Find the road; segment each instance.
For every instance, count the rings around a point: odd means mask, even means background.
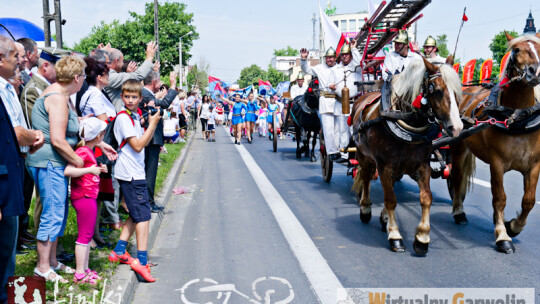
[[[433,204],[431,211],[431,242],[427,256],[417,257],[411,247],[420,215],[418,188],[413,180],[405,176],[395,187],[398,201],[397,218],[407,251],[401,254],[389,251],[386,233],[381,231],[378,216],[382,208],[382,191],[379,181],[372,182],[373,219],[368,225],[359,221],[359,208],[351,191],[352,179],[346,176],[346,167],[335,166],[332,180],[328,184],[322,180],[319,162],[312,163],[307,159],[296,160],[295,145],[290,139],[279,140],[277,153],[272,152],[270,140],[256,136],[253,144],[234,145],[224,128],[218,127],[216,143],[204,142],[198,133],[177,185],[190,188],[190,193],[176,196],[170,201],[154,246],[149,254],[152,261],[158,264],[152,271],[159,280],[153,284],[139,284],[133,303],[224,303],[229,296],[228,303],[264,303],[265,295],[275,301],[289,299],[291,303],[331,303],[337,288],[535,288],[540,291],[540,245],[536,242],[540,228],[538,221],[540,207],[533,209],[523,232],[513,240],[517,253],[507,255],[496,252],[494,244],[489,169],[485,164],[478,162],[474,188],[464,201],[469,224],[461,226],[455,224],[451,215],[451,203],[444,180],[432,180]],[[504,177],[508,201],[506,212],[508,219],[520,209],[523,182],[518,173],[510,172]],[[540,297],[537,290],[535,300],[540,304]]]

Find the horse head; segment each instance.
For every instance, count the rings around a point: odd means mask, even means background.
[[[534,35],[527,35],[515,38],[509,34],[505,32],[509,47],[511,51],[505,71],[505,76],[512,80],[514,79],[519,80],[533,87],[540,84],[540,32],[533,36]]]
[[[463,124],[460,118],[458,106],[461,101],[462,97],[461,83],[458,75],[452,68],[453,62],[453,58],[450,54],[446,60],[446,64],[438,65],[432,64],[423,57],[423,61],[426,69],[421,90],[434,115],[442,124],[447,133],[454,137],[458,136],[463,128]]]
[[[313,77],[313,78],[310,82],[306,91],[304,94],[304,99],[308,107],[312,109],[317,109],[318,111],[319,105],[319,99],[320,95],[319,84],[317,77]]]

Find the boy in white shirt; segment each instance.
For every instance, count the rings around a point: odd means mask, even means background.
[[[114,134],[119,146],[118,157],[115,164],[115,176],[120,185],[120,191],[123,196],[129,212],[129,216],[124,225],[118,242],[114,250],[110,254],[108,259],[112,262],[117,262],[129,264],[139,277],[148,282],[153,282],[157,279],[152,277],[147,260],[147,245],[149,230],[149,221],[151,217],[151,210],[147,192],[144,162],[144,148],[152,139],[158,123],[161,118],[159,111],[153,115],[148,115],[149,127],[143,132],[137,111],[139,103],[142,99],[142,84],[138,81],[131,79],[123,83],[121,97],[124,103],[124,107],[114,120]],[[126,250],[128,241],[134,232],[136,233],[137,245],[137,259],[132,258]]]
[[[209,108],[209,112],[207,115],[207,120],[208,118],[207,124],[207,128],[208,132],[212,132],[211,133],[212,138],[210,139],[209,137],[208,141],[215,142],[215,124],[217,117],[216,111],[215,113],[213,110],[213,106],[210,106]]]

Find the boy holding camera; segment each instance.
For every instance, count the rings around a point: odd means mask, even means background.
[[[149,230],[149,221],[151,217],[150,203],[148,197],[144,164],[145,148],[152,139],[157,126],[161,118],[159,111],[147,117],[149,124],[144,134],[137,111],[139,103],[142,99],[142,87],[139,81],[131,79],[123,83],[121,91],[121,97],[124,103],[124,110],[128,115],[120,114],[115,118],[114,135],[118,143],[126,142],[119,152],[115,165],[115,175],[120,185],[120,190],[129,211],[129,216],[124,225],[118,242],[114,250],[110,254],[108,259],[112,262],[118,262],[130,265],[139,277],[150,283],[155,281],[150,272],[150,268],[147,262],[147,246]],[[128,241],[134,232],[136,233],[137,245],[137,259],[132,258],[126,250]]]

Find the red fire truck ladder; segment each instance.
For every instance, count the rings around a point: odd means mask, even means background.
[[[400,29],[406,29],[424,15],[421,14],[416,16],[419,12],[429,4],[432,0],[391,0],[388,4],[384,0],[369,19],[366,18],[365,23],[358,34],[354,38],[357,42],[357,47],[362,55],[361,65],[364,66],[366,61],[377,60],[384,60],[384,57],[376,57],[377,53],[388,43],[395,37]]]

